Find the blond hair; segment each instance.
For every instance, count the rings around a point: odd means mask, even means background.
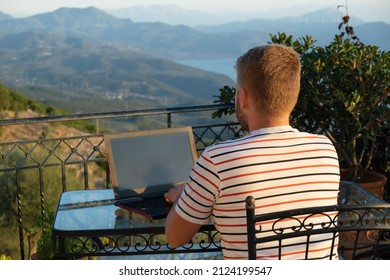
[[[251,49],[237,59],[236,63],[237,77],[237,83],[244,87],[253,98],[256,104],[257,111],[276,116],[282,116],[291,113],[297,101],[300,89],[300,60],[298,54],[291,48],[281,45],[271,44],[269,45],[256,47]]]

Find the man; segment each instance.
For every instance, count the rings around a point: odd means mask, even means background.
[[[224,259],[248,259],[246,238],[245,199],[249,194],[256,198],[256,214],[306,207],[336,205],[339,186],[339,168],[337,154],[330,140],[324,136],[300,132],[289,125],[289,118],[298,98],[300,87],[300,59],[293,49],[280,45],[268,45],[253,48],[237,59],[236,66],[237,73],[236,90],[236,116],[242,127],[249,131],[248,135],[238,140],[228,141],[207,148],[194,166],[187,184],[172,190],[165,195],[167,200],[176,203],[167,217],[166,233],[169,244],[176,247],[186,243],[192,238],[202,224],[212,221],[221,234],[221,242]],[[331,245],[328,240],[320,241],[310,245],[315,258],[326,258],[329,254]],[[300,245],[286,249],[282,258],[302,258],[301,252],[305,245]],[[272,246],[258,247],[258,258],[272,259],[276,253]]]

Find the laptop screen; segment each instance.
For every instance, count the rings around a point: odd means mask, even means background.
[[[196,151],[191,127],[182,127],[180,128],[171,128],[158,130],[134,132],[118,134],[105,135],[105,143],[107,150],[111,176],[111,181],[118,198],[123,198],[133,195],[164,191],[167,187],[187,181],[192,167],[196,159]]]

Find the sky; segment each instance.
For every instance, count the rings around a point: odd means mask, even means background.
[[[278,9],[283,9],[294,6],[309,7],[313,7],[313,10],[330,7],[336,7],[339,5],[345,5],[345,0],[272,0],[268,1],[260,0],[0,0],[0,11],[15,17],[23,17],[40,13],[53,11],[61,7],[88,7],[93,6],[102,9],[112,9],[125,8],[138,5],[148,6],[156,4],[163,5],[167,5],[171,4],[188,9],[211,12],[220,11],[225,9],[243,12],[263,11]],[[376,21],[380,20],[390,23],[390,0],[348,0],[349,13],[365,21]]]

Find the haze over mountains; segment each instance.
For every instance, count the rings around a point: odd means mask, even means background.
[[[160,107],[210,103],[223,85],[234,83],[231,79],[222,75],[184,66],[173,62],[186,59],[228,59],[235,58],[250,47],[268,42],[270,33],[284,32],[299,37],[312,34],[318,44],[326,44],[338,33],[339,13],[333,10],[323,10],[298,17],[279,19],[260,19],[209,26],[198,26],[172,25],[160,22],[136,22],[128,18],[119,18],[93,7],[84,9],[72,8],[62,8],[55,11],[24,18],[14,18],[0,12],[0,80],[10,87],[15,88],[40,101],[76,112],[105,111],[123,109]],[[380,45],[382,49],[390,49],[390,25],[385,23],[364,23],[355,18],[351,23],[363,43]]]
[[[261,12],[257,11],[249,12],[240,12],[233,10],[228,10],[221,7],[220,11],[203,12],[198,10],[190,10],[179,7],[175,5],[151,5],[147,6],[140,5],[127,8],[108,10],[105,11],[119,18],[129,18],[136,22],[162,22],[173,25],[185,25],[193,27],[200,26],[222,24],[237,21],[243,21],[256,18],[279,18],[291,16],[299,17],[308,12],[312,11],[314,7],[302,6],[294,6],[294,8],[288,7],[274,11],[267,11]]]
[[[223,24],[236,21],[245,21],[251,19],[282,19],[288,17],[301,17],[309,13],[320,10],[327,9],[337,13],[338,18],[345,12],[345,8],[341,7],[338,9],[336,5],[345,3],[339,0],[340,4],[329,1],[325,5],[324,1],[313,1],[310,3],[305,3],[299,4],[299,1],[291,1],[291,3],[284,6],[279,5],[275,3],[275,5],[268,3],[264,5],[260,1],[256,8],[249,10],[244,8],[244,3],[239,7],[239,2],[236,9],[229,8],[221,3],[219,9],[212,8],[207,10],[203,9],[203,11],[183,8],[175,5],[150,5],[144,4],[121,9],[105,10],[109,13],[117,17],[124,18],[130,18],[134,21],[139,22],[154,22],[158,21],[174,25],[182,24],[192,26]],[[384,5],[383,0],[380,4],[378,0],[366,1],[363,4],[356,1],[349,3],[349,14],[354,19],[360,18],[364,22],[380,21],[390,23],[390,19],[388,16],[388,5]],[[382,8],[378,9],[381,4]]]
[[[186,25],[205,32],[230,32],[250,30],[257,31],[268,40],[268,34],[280,31],[292,34],[299,37],[306,35],[313,35],[319,44],[325,44],[330,41],[337,32],[335,28],[341,22],[341,18],[345,13],[345,9],[341,8],[339,10],[335,7],[318,8],[312,5],[296,5],[270,10],[247,12],[242,12],[230,10],[225,10],[222,6],[220,11],[207,12],[203,12],[195,10],[188,10],[172,5],[133,6],[126,9],[107,10],[107,12],[119,18],[129,18],[135,22],[162,22],[173,25]],[[390,49],[390,36],[388,32],[390,20],[385,11],[379,15],[375,9],[375,3],[365,3],[364,6],[355,3],[351,6],[352,14],[350,12],[350,24],[358,30],[364,41],[368,44],[376,44],[381,46],[385,49]],[[369,21],[360,19],[353,12],[363,13],[364,17],[375,19]],[[360,33],[360,26],[363,30]]]

